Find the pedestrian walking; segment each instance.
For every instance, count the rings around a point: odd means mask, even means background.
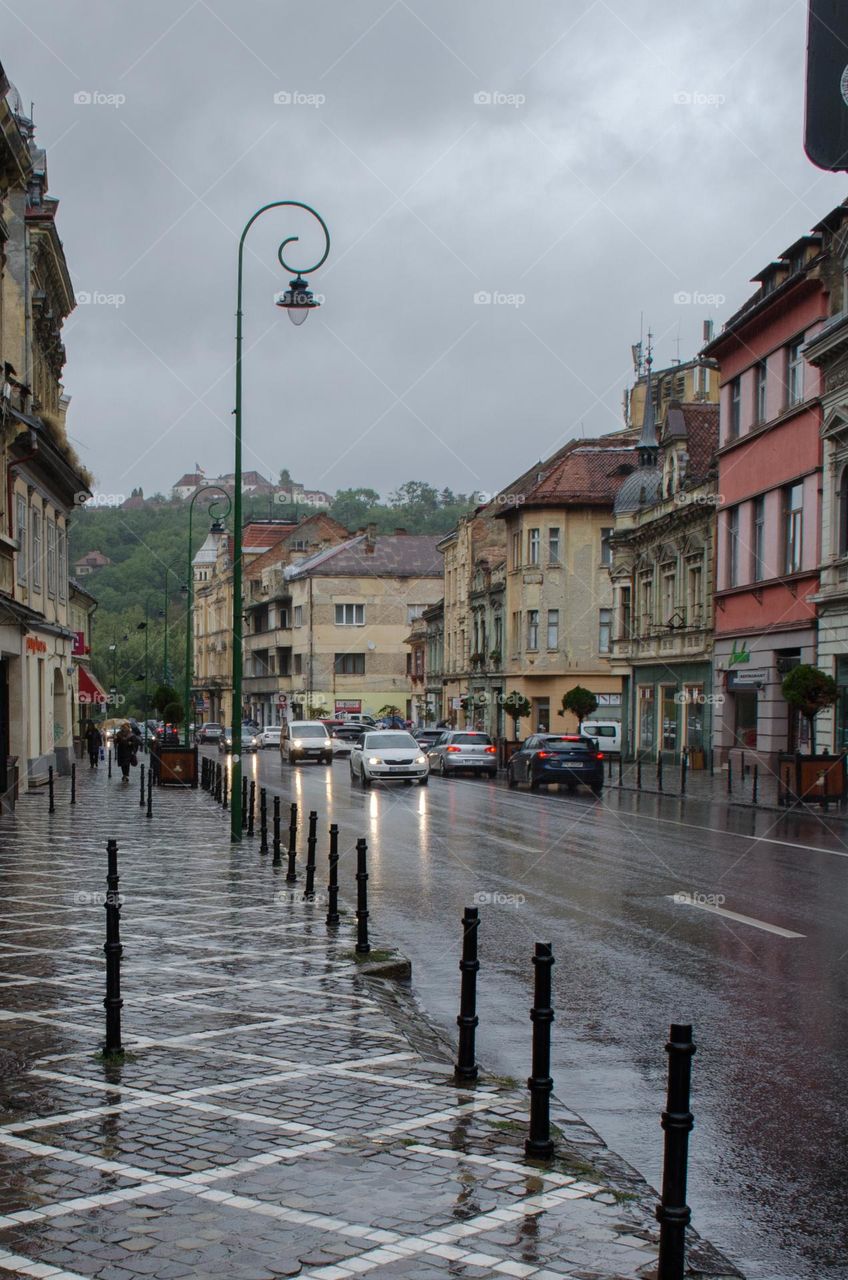
[[[137,753],[138,749],[142,744],[141,739],[132,730],[128,722],[123,722],[116,736],[115,743],[116,759],[122,774],[122,781],[126,783],[129,779],[130,768],[138,764]]]
[[[103,739],[100,729],[92,721],[88,721],[84,734],[84,739],[88,753],[90,768],[96,768],[99,762]]]

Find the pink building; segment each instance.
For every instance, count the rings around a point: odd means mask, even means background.
[[[797,663],[817,663],[816,604],[820,564],[821,414],[820,371],[805,358],[804,347],[843,304],[848,207],[841,205],[755,277],[760,287],[703,352],[719,361],[721,389],[715,611],[714,690],[719,696],[714,718],[714,746],[718,759],[726,759],[731,750],[746,750],[773,765],[779,752],[804,747],[804,726],[790,712],[780,690],[784,675]]]

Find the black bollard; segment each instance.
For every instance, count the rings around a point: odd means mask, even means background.
[[[370,946],[368,938],[368,925],[369,913],[367,907],[367,885],[368,881],[367,864],[367,844],[365,838],[359,838],[356,846],[357,856],[357,869],[356,873],[357,889],[357,907],[356,911],[357,925],[357,939],[355,948],[356,954],[366,954],[370,952]]]
[[[266,788],[262,787],[260,790],[260,842],[259,849],[260,853],[266,853],[268,849],[267,796]]]
[[[146,815],[148,819],[151,819],[153,815],[152,802],[152,793],[153,775],[152,762],[150,767],[148,768],[147,775],[147,804]]]
[[[70,805],[76,805],[76,764],[75,762],[71,764],[71,772]]]
[[[106,1029],[105,1050],[107,1054],[122,1052],[121,1031],[121,1011],[123,1003],[120,992],[120,964],[122,952],[120,941],[120,915],[119,880],[117,862],[117,842],[110,839],[107,843],[107,893],[104,905],[106,910],[106,940],[104,947],[106,962],[106,996],[104,1000],[106,1015]]]
[[[246,830],[248,823],[248,781],[246,776],[242,776],[241,799],[241,824],[242,830]]]
[[[218,787],[218,797],[223,809],[227,810],[229,806],[229,776],[227,770],[219,764],[218,767],[219,772]]]
[[[753,768],[752,793],[752,802],[754,805],[758,805],[758,764],[755,764]]]
[[[255,833],[255,813],[256,791],[256,785],[255,780],[251,780],[249,786],[249,793],[247,833],[249,837],[253,837]]]
[[[48,790],[49,802],[48,813],[55,813],[54,790],[54,771],[52,766],[48,766]]]
[[[139,766],[140,785],[139,806],[143,807],[145,800],[145,766],[143,762]]]
[[[636,767],[636,782],[637,790],[642,790],[642,761],[640,756],[637,756]]]
[[[315,896],[314,889],[316,862],[317,828],[318,815],[316,811],[310,811],[309,818],[307,846],[306,880],[303,898],[306,901],[313,901]]]
[[[688,767],[688,758],[685,751],[681,753],[680,770],[680,793],[683,797],[686,793],[686,787]]]
[[[334,928],[338,926],[340,919],[338,909],[338,864],[339,860],[338,847],[338,825],[334,823],[329,828],[330,841],[329,856],[328,909],[326,919],[327,927]]]
[[[622,753],[619,753],[618,760],[618,783],[619,789],[622,785],[623,769],[623,757]]]
[[[530,1095],[530,1117],[529,1136],[525,1142],[525,1155],[531,1159],[550,1160],[554,1153],[554,1145],[550,1135],[550,1097],[553,1087],[550,1069],[551,1026],[554,1016],[551,1001],[553,955],[550,943],[536,943],[533,961],[535,969],[535,986],[534,1003],[530,1014],[533,1027],[532,1052],[532,1073],[527,1082]]]
[[[728,753],[727,770],[727,794],[732,795],[732,759]]]
[[[201,756],[201,787],[204,791],[208,791],[208,758],[204,756]]]
[[[714,752],[712,746],[709,750],[709,768],[710,778],[714,777]]]
[[[273,865],[277,866],[281,865],[281,827],[280,804],[280,797],[275,795],[273,803]]]
[[[110,746],[107,753],[107,777],[111,779],[112,775],[112,750]]]
[[[691,1220],[691,1212],[686,1203],[687,1185],[688,1143],[694,1120],[689,1107],[692,1057],[696,1051],[692,1039],[692,1025],[672,1024],[666,1050],[669,1056],[667,1106],[662,1115],[662,1126],[665,1132],[661,1199],[655,1213],[660,1224],[660,1238],[657,1280],[683,1280],[685,1269],[685,1231]]]
[[[745,754],[743,750],[740,754],[741,756],[741,766],[740,775],[743,782],[746,776]]]
[[[656,782],[658,792],[663,792],[663,776],[662,753],[660,750],[657,757]]]
[[[291,803],[290,810],[289,839],[287,852],[288,862],[286,882],[293,883],[297,881],[296,863],[297,851],[296,851],[298,808],[297,803]]]
[[[472,1081],[478,1078],[478,1069],[475,1059],[475,1035],[479,1021],[476,1011],[476,996],[477,976],[480,966],[478,956],[479,909],[466,907],[462,920],[463,931],[462,954],[459,965],[461,976],[460,1012],[457,1018],[459,1033],[458,1057],[455,1067],[455,1075],[458,1080]]]
[[[611,783],[613,771],[613,763],[612,758],[609,754],[607,757],[608,779]]]

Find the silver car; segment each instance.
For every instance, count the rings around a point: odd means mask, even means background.
[[[428,751],[431,771],[443,777],[462,771],[495,777],[497,773],[497,750],[490,736],[484,733],[470,730],[446,730]]]

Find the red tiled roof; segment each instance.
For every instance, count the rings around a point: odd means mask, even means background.
[[[619,432],[615,437],[603,437],[593,440],[575,441],[562,458],[525,496],[525,505],[536,506],[558,505],[563,503],[599,506],[611,506],[619,487],[638,461],[635,449]],[[637,436],[634,431],[632,437],[634,444]]]
[[[719,406],[715,404],[690,403],[679,406],[684,419],[689,460],[686,472],[686,486],[699,483],[705,479],[714,465],[719,436]],[[664,422],[660,437],[661,447],[665,442],[666,438]]]
[[[408,577],[443,577],[443,560],[436,548],[440,539],[433,535],[377,535],[369,551],[368,537],[362,535],[308,558],[286,572],[292,578],[299,576]]]
[[[259,577],[263,569],[280,562],[282,556],[289,548],[288,544],[301,538],[306,534],[312,533],[315,542],[334,537],[337,542],[350,537],[349,531],[337,521],[322,511],[302,518],[298,523],[285,530],[283,536],[270,548],[255,558],[246,571],[246,577]]]
[[[294,526],[290,525],[265,525],[257,523],[245,526],[242,535],[242,547],[243,551],[263,552],[278,545],[292,530]]]

